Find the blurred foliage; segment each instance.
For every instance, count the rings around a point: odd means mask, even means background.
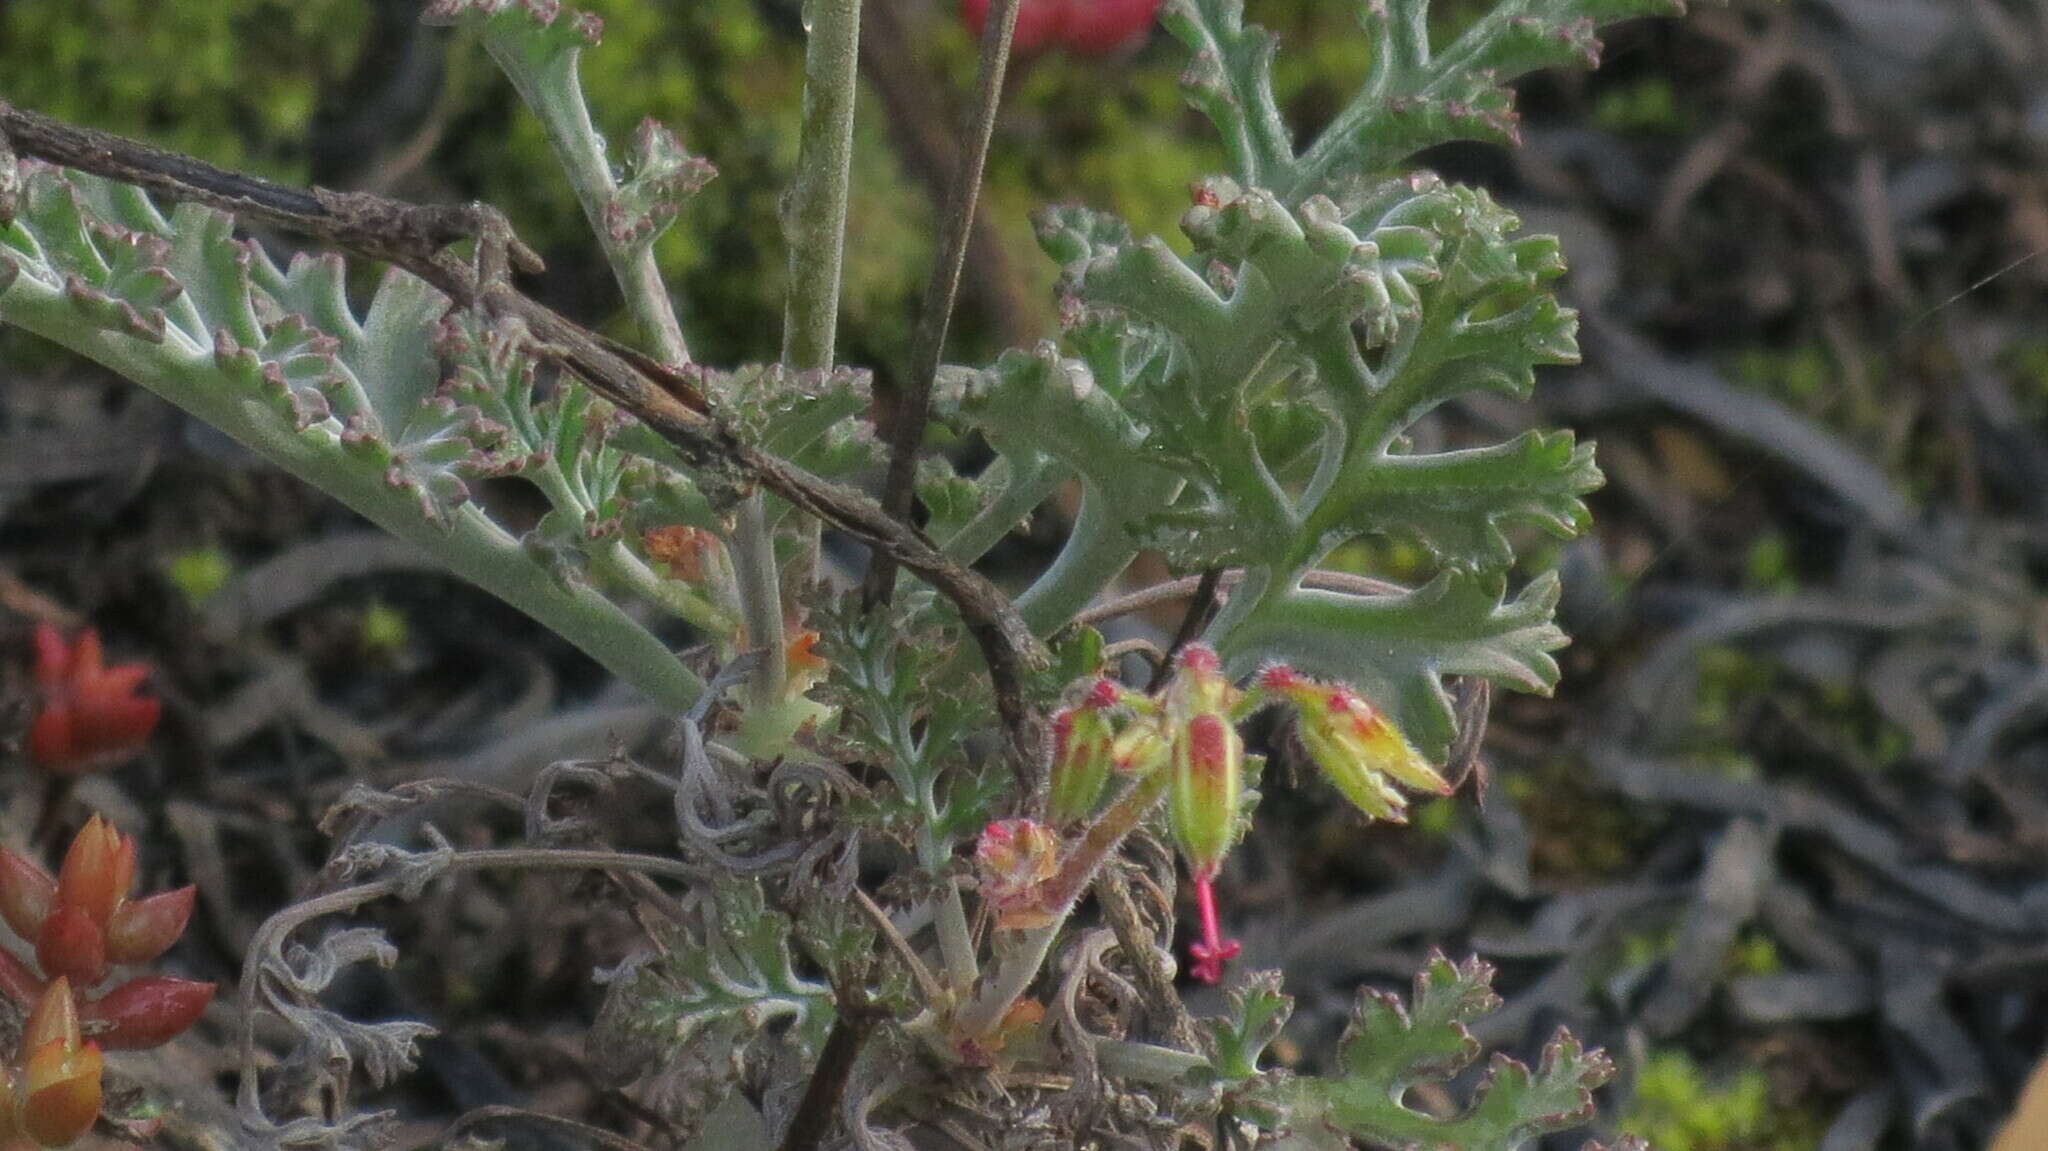
[[[31,108],[284,180],[378,187],[418,198],[481,198],[501,206],[551,263],[549,291],[595,319],[616,300],[567,185],[556,175],[540,130],[475,44],[445,30],[417,28],[407,0],[0,0],[0,65],[8,98]],[[658,256],[683,300],[685,326],[700,357],[713,362],[773,359],[779,347],[784,274],[776,198],[794,162],[802,49],[796,0],[702,0],[672,5],[595,0],[586,6],[606,20],[603,47],[583,56],[583,78],[600,132],[622,141],[643,116],[659,118],[721,171],[659,243]],[[1192,121],[1177,88],[1180,55],[1162,34],[1131,58],[1103,62],[1048,55],[1015,67],[983,203],[1048,333],[1057,323],[1050,291],[1057,269],[1037,254],[1028,215],[1050,201],[1075,200],[1118,213],[1140,233],[1176,237],[1190,182],[1224,167],[1215,138]],[[928,192],[886,146],[887,120],[871,90],[862,100],[841,356],[886,370],[904,360],[930,254]],[[1321,122],[1366,69],[1369,47],[1344,5],[1268,0],[1252,7],[1290,46],[1275,77],[1280,98],[1303,123]],[[901,5],[933,82],[936,122],[950,125],[973,72],[974,46],[946,0]],[[996,351],[988,318],[966,314],[956,328],[959,359],[983,360]],[[1486,5],[1441,3],[1439,20],[1454,27]]]
[[[57,117],[144,136],[156,143],[281,178],[304,174],[308,130],[321,94],[339,84],[359,50],[364,21],[349,12],[361,5],[351,0],[12,0],[0,6],[0,66],[9,100]]]
[[[224,551],[217,547],[201,547],[179,552],[169,556],[164,566],[167,579],[189,603],[196,606],[210,598],[228,584],[234,573],[232,562]]]
[[[1766,1072],[1748,1066],[1726,1081],[1713,1079],[1683,1051],[1667,1050],[1653,1053],[1639,1068],[1633,1097],[1619,1125],[1624,1132],[1643,1137],[1661,1151],[1806,1151],[1817,1144],[1822,1131],[1814,1117],[1802,1110],[1774,1106]]]

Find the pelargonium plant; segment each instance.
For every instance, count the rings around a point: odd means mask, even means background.
[[[673,849],[629,853],[598,828],[549,818],[550,771],[527,801],[531,844],[457,849],[430,828],[415,851],[363,834],[434,788],[351,793],[329,823],[342,834],[321,896],[281,909],[251,942],[242,980],[241,1136],[260,1146],[368,1148],[390,1141],[386,1116],[349,1105],[357,1076],[381,1085],[411,1065],[424,1022],[353,1022],[318,1001],[340,967],[394,954],[373,928],[309,932],[312,922],[486,869],[590,869],[638,880],[651,947],[608,973],[591,1058],[676,1140],[721,1105],[755,1111],[776,1144],[1173,1146],[1187,1130],[1298,1147],[1422,1146],[1501,1151],[1587,1120],[1612,1064],[1560,1031],[1534,1068],[1499,1057],[1466,1104],[1421,1106],[1480,1054],[1466,1026],[1496,1005],[1484,963],[1432,959],[1407,998],[1364,990],[1327,1075],[1288,1074],[1264,1058],[1290,1012],[1276,973],[1245,972],[1214,883],[1259,802],[1259,763],[1241,725],[1262,708],[1359,818],[1399,822],[1409,793],[1446,794],[1468,760],[1489,688],[1546,692],[1558,678],[1557,575],[1516,552],[1525,529],[1572,538],[1600,479],[1589,446],[1558,430],[1441,451],[1415,429],[1440,406],[1480,393],[1526,397],[1541,366],[1575,361],[1574,317],[1551,292],[1563,260],[1487,194],[1417,169],[1416,153],[1448,141],[1515,142],[1511,80],[1534,69],[1596,63],[1600,24],[1675,10],[1676,0],[1499,0],[1447,39],[1427,0],[1364,0],[1356,6],[1373,65],[1354,94],[1303,144],[1273,94],[1274,41],[1232,0],[1166,0],[1158,18],[1189,55],[1182,89],[1222,136],[1229,169],[1192,178],[1180,247],[1079,205],[1046,210],[1037,236],[1060,270],[1061,331],[985,365],[941,365],[947,324],[1011,47],[1094,48],[1074,20],[1113,6],[990,0],[968,130],[908,371],[883,392],[835,355],[860,27],[859,0],[811,0],[799,164],[785,202],[790,284],[780,361],[727,367],[696,363],[651,247],[714,171],[660,123],[644,122],[617,154],[595,130],[577,76],[603,22],[548,0],[431,0],[423,17],[467,29],[502,70],[550,140],[638,332],[622,344],[520,293],[538,259],[496,211],[286,187],[0,105],[0,319],[93,359],[215,426],[549,627],[676,716],[675,760],[659,771],[619,761],[597,774],[673,797]],[[94,976],[78,919],[126,956],[119,884],[78,904],[59,877],[47,914],[31,897],[7,917],[55,967],[9,977],[29,993]],[[1021,520],[1069,483],[1081,502],[1060,554],[1013,596],[975,567]],[[1200,928],[1187,974],[1230,985],[1222,1016],[1192,1019],[1171,950],[1173,877],[1162,842],[1183,859]],[[1332,569],[1332,552],[1369,537],[1418,544],[1427,571],[1404,585]],[[1189,603],[1176,643],[1105,645],[1093,625],[1176,600]],[[821,535],[856,539],[872,557],[858,594],[824,591]],[[550,510],[517,532],[472,496],[487,483],[527,486]],[[970,475],[927,446],[933,421],[986,443],[994,462]],[[1183,574],[1159,587],[1122,589],[1122,573],[1149,550]],[[341,253],[388,265],[375,292],[359,297]],[[240,228],[309,236],[313,249],[281,258]],[[290,1052],[264,1053],[256,1022],[273,1016],[302,1039]],[[277,1113],[282,1097],[329,1100],[318,1113]]]

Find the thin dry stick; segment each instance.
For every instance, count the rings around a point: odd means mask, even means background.
[[[708,487],[737,497],[758,484],[792,505],[861,539],[883,556],[917,573],[954,604],[988,664],[1014,770],[1027,776],[1037,770],[1037,725],[1022,690],[1025,673],[1049,663],[1049,655],[1004,594],[985,578],[948,558],[918,529],[886,514],[877,503],[859,491],[833,484],[739,439],[687,380],[647,356],[590,331],[511,288],[504,276],[508,259],[528,268],[539,263],[512,235],[501,214],[485,205],[420,206],[366,194],[292,188],[95,130],[79,128],[0,102],[0,130],[15,152],[316,238],[333,247],[402,266],[456,299],[523,320],[536,339],[535,347],[674,445]],[[479,254],[475,266],[445,251],[450,244],[475,238]]]
[[[1200,575],[1188,606],[1172,640],[1163,656],[1153,669],[1147,689],[1147,693],[1157,693],[1172,675],[1174,661],[1182,650],[1200,633],[1217,603],[1219,590],[1224,569],[1219,566],[1210,566]]]
[[[865,891],[854,887],[855,905],[866,915],[882,937],[905,965],[926,1001],[934,1001],[944,994],[944,989],[922,959],[887,914]]]
[[[804,1094],[780,1145],[780,1151],[812,1151],[819,1146],[839,1112],[841,1099],[852,1076],[860,1051],[875,1026],[887,1013],[868,1000],[865,990],[857,987],[840,995],[839,1009]]]
[[[1156,1019],[1164,1022],[1171,1045],[1190,1051],[1198,1049],[1194,1022],[1172,982],[1173,964],[1157,944],[1139,911],[1126,880],[1113,865],[1100,872],[1093,888],[1104,915],[1135,974],[1137,984]]]
[[[1020,0],[996,0],[981,39],[975,97],[965,143],[947,195],[944,222],[913,343],[912,361],[907,384],[888,406],[884,429],[891,452],[881,502],[885,512],[907,523],[912,516],[917,453],[929,419],[930,399],[959,289],[962,270],[975,223],[979,191],[996,121]],[[870,565],[863,589],[867,603],[887,603],[893,593],[897,564],[886,557],[878,557]]]
[[[585,1145],[602,1148],[606,1151],[649,1151],[644,1145],[607,1130],[567,1118],[506,1105],[490,1105],[473,1109],[460,1117],[442,1134],[437,1146],[452,1149],[475,1128],[493,1124],[524,1124],[571,1136]]]

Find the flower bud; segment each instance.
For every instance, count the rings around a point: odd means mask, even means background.
[[[791,699],[802,696],[829,674],[830,662],[815,650],[821,634],[811,629],[793,632],[785,647],[786,693]]]
[[[1058,872],[1060,847],[1057,835],[1044,824],[1027,818],[990,822],[979,837],[976,855],[983,897],[996,912],[998,926],[1009,930],[1041,926],[1051,919],[1040,898],[1040,888]]]
[[[1118,771],[1128,775],[1139,776],[1147,775],[1164,764],[1170,756],[1170,743],[1152,717],[1145,717],[1118,733],[1112,743],[1112,763]]]
[[[1053,718],[1053,759],[1050,776],[1049,817],[1057,826],[1077,822],[1093,813],[1103,794],[1115,756],[1115,733],[1106,711],[1117,702],[1116,686],[1108,680],[1099,680],[1080,704],[1060,710]]]
[[[1389,777],[1416,790],[1448,795],[1452,788],[1413,747],[1389,719],[1346,686],[1316,683],[1283,666],[1268,668],[1260,677],[1261,686],[1288,702],[1296,713],[1298,734],[1309,756],[1340,791],[1367,816],[1397,822],[1405,821],[1407,799],[1389,783]]]
[[[1169,769],[1169,823],[1179,847],[1197,875],[1212,875],[1236,840],[1242,796],[1243,748],[1235,729],[1220,715],[1204,712],[1188,719],[1174,738]]]

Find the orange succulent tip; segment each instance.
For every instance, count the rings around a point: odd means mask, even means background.
[[[50,983],[23,1025],[22,1042],[24,1049],[38,1051],[51,1044],[59,1045],[65,1052],[76,1052],[82,1041],[77,1004],[68,979],[60,975]]]
[[[55,1041],[33,1048],[24,1063],[22,1093],[19,1109],[19,1126],[31,1139],[47,1148],[65,1147],[90,1130],[101,1111],[103,1059],[97,1044],[70,1047]]]
[[[87,628],[72,646],[57,629],[44,623],[34,632],[35,676],[41,696],[40,706],[29,728],[27,743],[30,759],[42,770],[58,776],[73,777],[119,764],[140,752],[161,717],[160,701],[136,694],[149,672],[145,664],[133,663],[106,667],[98,634]]]
[[[157,1047],[189,1029],[200,1018],[216,994],[217,985],[161,976],[143,976],[123,984],[96,1000],[88,1000],[80,1007],[81,1027],[107,1050],[136,1050]]]
[[[1206,644],[1187,644],[1180,653],[1179,662],[1182,668],[1190,671],[1220,673],[1221,665],[1217,652]]]
[[[57,878],[57,905],[82,911],[94,924],[104,929],[111,918],[114,910],[132,887],[135,867],[135,846],[133,840],[123,836],[96,813],[76,835],[65,856]]]
[[[40,867],[22,856],[0,847],[0,917],[15,934],[25,940],[34,940],[55,903],[57,891],[56,880]]]

